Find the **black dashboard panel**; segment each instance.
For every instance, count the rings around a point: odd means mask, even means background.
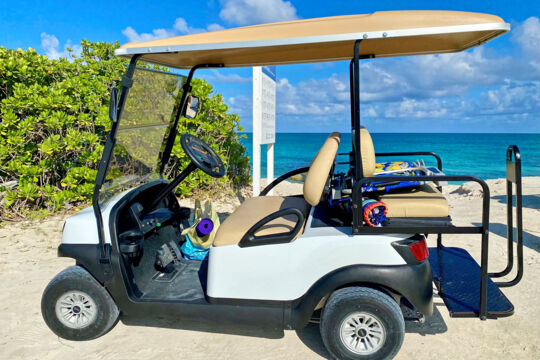
[[[157,209],[147,209],[150,205],[155,197],[163,188],[167,182],[157,182],[154,186],[148,185],[135,190],[125,198],[125,203],[120,206],[116,222],[118,231],[117,235],[119,251],[131,259],[133,263],[137,263],[142,255],[142,250],[145,239],[152,235],[162,227],[167,225],[171,225],[181,228],[182,224],[185,224],[191,213],[190,209],[180,207],[175,195],[171,193],[159,203]]]

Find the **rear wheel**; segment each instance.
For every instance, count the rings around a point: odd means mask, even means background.
[[[49,284],[44,291],[41,304],[42,314],[47,325],[56,335],[69,340],[88,340],[96,338],[108,332],[115,324],[119,315],[118,308],[111,297],[102,285],[97,282],[86,270],[78,266],[73,266],[59,273]]]
[[[380,291],[369,288],[359,287],[350,287],[335,291],[329,298],[323,310],[320,327],[324,346],[335,359],[392,359],[398,352],[403,342],[405,327],[403,316],[398,305],[391,297]]]

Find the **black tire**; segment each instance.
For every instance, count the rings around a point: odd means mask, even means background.
[[[45,289],[42,297],[41,306],[42,314],[45,321],[49,328],[58,336],[68,340],[72,340],[81,341],[94,339],[103,335],[109,331],[117,322],[119,315],[119,310],[111,297],[104,287],[84,269],[79,266],[72,266],[59,273],[48,285]],[[93,305],[89,309],[95,309],[90,317],[86,318],[87,323],[78,328],[68,326],[58,317],[56,307],[59,300],[71,292],[86,295],[85,300],[89,298]],[[71,307],[73,313],[79,314],[81,307],[76,305]]]
[[[337,290],[328,299],[323,310],[320,324],[321,336],[324,344],[330,355],[337,359],[393,359],[398,352],[403,342],[405,330],[404,318],[399,306],[390,296],[378,290],[362,287],[350,287]],[[347,328],[345,321],[354,315],[366,314],[379,322],[384,329],[381,345],[375,345],[372,353],[357,353],[362,351],[362,345],[356,353],[349,349],[342,339],[341,333],[342,325]],[[365,342],[366,332],[360,328],[367,325],[358,323],[357,330],[348,330],[348,333],[356,333],[355,338]],[[370,344],[374,344],[371,337]]]

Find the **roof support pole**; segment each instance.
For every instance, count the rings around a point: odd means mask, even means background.
[[[359,69],[359,45],[362,40],[356,40],[354,46],[354,54],[350,64],[350,80],[351,114],[352,144],[352,159],[351,163],[353,166],[353,173],[354,183],[363,178],[363,173],[361,157],[360,140],[360,84]],[[353,234],[362,226],[361,206],[363,196],[362,191],[362,187],[355,186],[353,189]],[[355,189],[360,194],[354,194]],[[359,202],[354,200],[355,199],[360,199]]]
[[[354,177],[356,181],[363,177],[363,173],[361,157],[360,142],[360,77],[359,54],[359,46],[362,40],[356,40],[354,46],[354,56],[352,61],[353,79],[352,93],[353,101],[352,105],[353,125],[353,141],[354,163]]]
[[[353,66],[354,64],[354,60],[350,61],[349,69],[350,73],[349,72],[350,88],[350,100],[351,120],[351,130],[354,130],[354,70]]]
[[[160,175],[163,175],[163,172],[170,158],[170,156],[176,137],[178,130],[178,124],[181,117],[184,116],[186,109],[188,96],[191,92],[191,82],[195,71],[200,68],[219,68],[224,66],[221,64],[198,64],[190,69],[186,82],[183,86],[182,97],[180,103],[181,104],[176,114],[174,122],[168,131],[165,142],[162,148],[162,152],[160,155],[161,160],[160,167]]]

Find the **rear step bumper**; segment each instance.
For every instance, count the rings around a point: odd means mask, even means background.
[[[451,317],[479,317],[480,313],[479,307],[481,294],[480,287],[481,267],[466,250],[454,247],[441,247],[439,251],[435,248],[429,248],[429,260],[431,267],[434,282],[438,290],[440,295],[449,311]],[[487,318],[493,319],[512,315],[514,311],[514,306],[501,291],[497,285],[488,277],[487,284]]]

